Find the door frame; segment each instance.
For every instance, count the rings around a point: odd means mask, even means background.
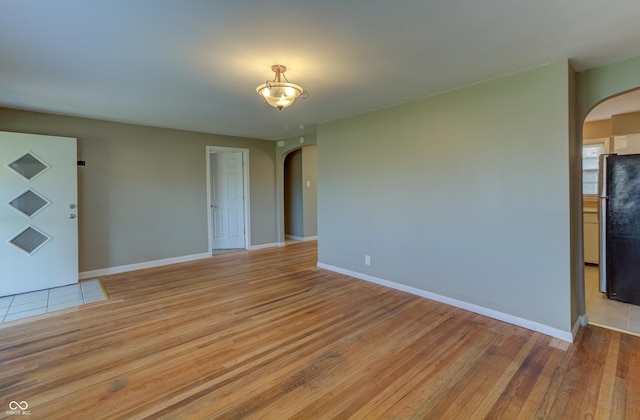
[[[207,227],[208,249],[209,256],[213,256],[212,249],[212,232],[213,220],[211,212],[212,199],[211,194],[211,171],[210,158],[211,154],[220,154],[236,152],[242,152],[243,168],[242,174],[243,178],[243,202],[244,224],[244,249],[249,249],[251,242],[250,210],[249,169],[249,149],[245,148],[237,148],[217,146],[206,146],[206,181],[207,211]]]

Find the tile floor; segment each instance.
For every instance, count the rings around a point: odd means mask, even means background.
[[[590,323],[596,324],[602,326],[630,332],[636,334],[640,334],[640,306],[633,305],[607,299],[606,295],[599,291],[599,270],[597,266],[585,265],[585,286],[587,315]]]
[[[106,300],[106,297],[100,284],[99,280],[95,279],[76,284],[38,291],[2,297],[0,297],[0,322],[7,322],[77,306],[84,304]]]

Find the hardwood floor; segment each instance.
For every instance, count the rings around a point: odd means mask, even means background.
[[[314,241],[277,248],[220,255],[210,259],[106,277],[102,281],[111,300],[27,322],[10,323],[0,328],[0,417],[10,417],[9,402],[27,401],[33,419],[166,418],[234,418],[301,419],[331,418],[524,419],[640,419],[640,338],[596,327],[581,328],[576,342],[563,351],[552,338],[433,301],[316,268],[316,247]]]

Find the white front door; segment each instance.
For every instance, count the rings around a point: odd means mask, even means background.
[[[222,249],[245,248],[245,242],[243,176],[243,152],[221,152],[210,154],[212,231],[211,236],[212,249]]]
[[[0,296],[20,293],[65,285],[78,282],[77,168],[77,152],[76,139],[60,137],[4,132],[0,132]]]

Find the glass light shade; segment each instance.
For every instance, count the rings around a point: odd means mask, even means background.
[[[280,110],[289,106],[294,102],[294,100],[302,94],[303,90],[300,86],[291,83],[279,82],[275,81],[261,85],[256,88],[257,93],[270,105],[279,109]]]

